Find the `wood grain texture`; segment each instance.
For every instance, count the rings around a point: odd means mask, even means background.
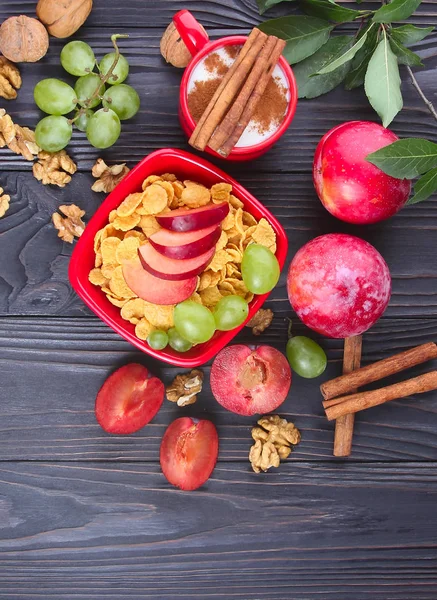
[[[0,343],[2,396],[7,400],[0,405],[0,460],[122,460],[157,462],[160,442],[167,425],[178,416],[186,415],[211,418],[218,428],[221,442],[220,462],[246,461],[250,444],[250,430],[256,419],[242,417],[224,410],[213,398],[209,386],[209,364],[204,367],[205,385],[199,401],[183,410],[167,401],[151,424],[132,436],[109,436],[100,429],[94,418],[94,402],[96,394],[108,375],[118,366],[133,361],[145,364],[167,384],[182,370],[153,360],[138,352],[97,319],[19,318],[3,317],[0,321]],[[353,453],[350,460],[437,460],[437,393],[431,393],[390,403],[365,412],[356,418]],[[294,376],[289,397],[278,412],[302,429],[303,440],[290,457],[290,461],[315,460],[332,460],[334,425],[326,420],[318,384],[341,373],[342,363],[342,341],[322,340],[310,334],[321,342],[327,351],[330,362],[327,370],[320,380],[307,380]],[[384,319],[364,336],[363,364],[385,357],[397,351],[437,337],[437,324],[433,321]],[[278,315],[269,330],[260,338],[254,338],[248,328],[235,340],[244,343],[268,343],[283,351],[286,343],[286,324]],[[408,371],[408,376],[418,375],[435,366],[435,361]],[[294,328],[296,335],[309,332],[297,324]],[[404,372],[401,377],[390,379],[389,383],[407,376]]]
[[[388,263],[393,279],[393,294],[386,313],[388,317],[437,316],[437,264],[435,258],[435,235],[437,219],[437,204],[431,201],[406,208],[389,221],[368,227],[352,227],[335,219],[325,211],[315,193],[311,178],[307,175],[294,175],[278,174],[270,178],[241,167],[235,174],[241,183],[263,202],[282,223],[289,237],[289,254],[279,284],[270,297],[273,309],[284,318],[292,315],[286,292],[286,274],[290,260],[301,246],[318,235],[334,231],[348,232],[363,237],[376,246]],[[77,173],[70,184],[64,189],[42,186],[30,173],[0,172],[0,184],[11,196],[11,208],[0,221],[0,314],[76,315],[91,314],[68,284],[68,265],[73,247],[59,239],[51,223],[51,215],[60,204],[75,202],[86,211],[86,219],[90,218],[105,196],[91,191],[93,179],[89,173]]]
[[[399,465],[350,465],[346,468],[323,464],[285,462],[279,471],[256,476],[247,465],[219,465],[206,485],[196,493],[183,493],[169,486],[156,465],[126,464],[0,464],[1,523],[0,560],[0,598],[96,600],[101,598],[166,599],[177,598],[223,600],[284,600],[290,598],[310,600],[335,598],[339,600],[434,600],[437,571],[437,548],[435,539],[437,490],[437,474],[434,467],[421,463]]]

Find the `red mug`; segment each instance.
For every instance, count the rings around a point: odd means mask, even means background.
[[[188,84],[194,70],[201,60],[213,51],[228,45],[243,45],[248,37],[240,35],[223,37],[215,41],[210,41],[204,29],[188,10],[181,10],[173,17],[173,21],[179,34],[192,56],[192,59],[184,72],[181,83],[179,101],[179,117],[181,126],[189,139],[194,130],[196,125],[188,109]],[[295,114],[298,94],[296,81],[293,72],[286,60],[281,56],[278,64],[282,71],[288,86],[290,97],[286,114],[280,126],[271,136],[252,146],[235,147],[228,156],[226,160],[239,161],[255,160],[269,150],[280,138],[288,128]],[[208,147],[204,150],[212,155],[223,159],[223,157]]]

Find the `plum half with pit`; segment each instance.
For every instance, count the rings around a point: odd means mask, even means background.
[[[334,216],[341,220],[356,224],[367,224],[379,222],[392,216],[402,208],[410,195],[411,185],[410,180],[393,178],[371,163],[366,160],[367,155],[380,149],[398,140],[397,136],[391,131],[374,122],[353,121],[344,123],[328,131],[319,142],[315,154],[313,168],[313,178],[316,191],[324,207]]]
[[[250,416],[256,414],[265,414],[275,410],[286,398],[291,385],[291,370],[287,360],[284,355],[274,348],[266,345],[253,348],[246,345],[234,345],[225,348],[218,353],[212,365],[210,380],[212,392],[217,401],[226,409],[239,415]]]
[[[287,286],[290,303],[300,319],[310,328],[328,337],[335,338],[345,338],[361,334],[370,328],[381,316],[385,310],[389,301],[391,292],[391,279],[388,267],[380,253],[368,242],[349,234],[327,234],[314,239],[302,247],[293,258],[288,273]]]

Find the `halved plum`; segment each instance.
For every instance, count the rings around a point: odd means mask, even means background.
[[[164,475],[169,482],[180,489],[188,491],[197,489],[207,481],[212,473],[217,461],[219,444],[217,431],[213,423],[207,420],[199,420],[188,417],[181,417],[172,422],[168,427],[162,439],[160,450],[160,463]]]
[[[151,236],[149,239],[150,244],[162,255],[178,260],[194,258],[210,250],[217,242],[221,234],[221,229],[218,225],[191,232],[178,232],[161,229]]]
[[[167,280],[176,281],[185,280],[196,276],[201,273],[212,259],[215,252],[215,246],[203,254],[194,258],[179,260],[167,257],[160,254],[150,243],[146,243],[138,248],[138,254],[142,265],[144,269],[156,277]]]
[[[106,432],[114,434],[129,434],[139,430],[152,420],[159,410],[163,402],[165,390],[164,384],[156,377],[150,376],[148,368],[136,363],[132,363],[119,368],[107,378],[97,394],[95,405],[95,413],[97,421]]]
[[[188,210],[183,208],[174,210],[156,217],[157,221],[163,228],[174,231],[183,232],[200,230],[211,226],[220,224],[228,214],[229,210],[229,205],[227,201],[219,204],[208,204],[202,207]]]
[[[163,305],[170,305],[179,303],[190,297],[195,291],[197,284],[197,277],[176,281],[165,280],[154,276],[143,268],[139,259],[123,263],[123,275],[126,282],[130,289],[137,294],[137,296],[151,303]]]
[[[244,345],[234,345],[225,348],[219,352],[214,360],[211,370],[210,381],[213,394],[218,402],[227,410],[245,416],[268,413],[276,409],[286,398],[290,388],[292,376],[288,361],[282,353],[270,346],[260,346],[254,349]]]

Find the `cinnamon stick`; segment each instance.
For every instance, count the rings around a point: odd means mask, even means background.
[[[324,383],[320,386],[323,397],[327,400],[345,395],[362,386],[399,372],[437,357],[437,344],[430,342],[392,356],[331,380]]]
[[[195,128],[189,140],[189,144],[200,150],[204,150],[208,143],[213,133],[225,114],[252,68],[268,36],[266,34],[255,28],[251,33],[242,48],[235,61],[224,77]]]
[[[268,67],[260,78],[252,93],[240,118],[237,123],[233,132],[218,151],[221,156],[227,157],[238,141],[249,122],[256,108],[257,103],[261,98],[265,90],[272,75],[276,65],[285,47],[286,43],[283,39],[277,39],[276,43],[271,56]]]
[[[333,455],[339,457],[345,457],[351,454],[355,415],[351,413],[342,416],[336,419],[335,428]],[[362,334],[344,339],[343,374],[347,374],[356,370],[360,367],[362,347]]]
[[[328,420],[336,419],[344,415],[358,412],[396,399],[437,389],[437,371],[432,371],[411,379],[385,387],[376,390],[363,392],[324,401],[323,404]]]
[[[241,116],[254,89],[265,70],[269,67],[271,54],[274,50],[276,44],[277,38],[273,36],[269,36],[257,59],[255,64],[247,79],[230,109],[223,120],[213,134],[208,145],[217,152],[233,132]]]

